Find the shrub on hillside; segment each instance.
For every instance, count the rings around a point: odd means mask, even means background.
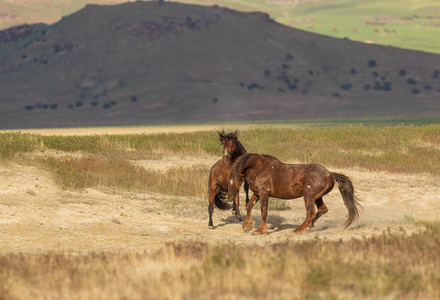
[[[374,60],[369,60],[368,62],[368,66],[371,67],[376,67],[377,66],[377,62]]]
[[[350,90],[352,87],[353,86],[349,83],[344,83],[346,84],[341,84],[340,87],[341,89],[346,90]]]
[[[258,85],[255,83],[250,84],[247,88],[247,89],[252,90],[258,88]]]
[[[412,85],[416,84],[416,80],[410,77],[410,78],[407,79],[407,83]]]
[[[383,90],[386,91],[391,91],[391,87],[392,85],[391,83],[387,81],[388,82],[384,82],[383,85]]]
[[[292,83],[288,85],[288,89],[291,90],[296,90],[297,89],[297,85]]]

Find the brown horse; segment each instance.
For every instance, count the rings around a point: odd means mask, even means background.
[[[353,221],[359,217],[359,210],[361,206],[354,194],[354,189],[352,183],[348,177],[342,174],[331,172],[321,165],[317,164],[287,164],[283,163],[274,157],[267,155],[249,153],[236,160],[231,170],[231,176],[228,195],[229,200],[233,198],[237,192],[243,180],[247,179],[250,189],[254,194],[246,207],[247,213],[243,229],[247,232],[252,228],[251,212],[255,203],[261,200],[261,223],[260,228],[254,232],[260,234],[266,233],[266,222],[269,196],[284,199],[294,199],[303,196],[305,202],[306,214],[306,219],[294,232],[298,234],[302,233],[306,228],[313,226],[317,219],[327,212],[328,210],[323,201],[322,197],[328,193],[333,189],[335,180],[338,183],[340,192],[349,214],[347,219],[344,224],[345,228],[349,226]],[[318,209],[317,213],[315,213],[315,203]]]
[[[209,227],[213,228],[212,214],[215,206],[223,210],[230,208],[229,204],[225,200],[229,182],[230,174],[230,169],[237,158],[247,153],[244,147],[237,138],[237,132],[226,134],[223,132],[218,132],[219,136],[219,140],[223,146],[223,158],[218,161],[211,167],[209,176],[208,185],[209,207],[208,205],[209,219]],[[235,215],[240,219],[239,208],[239,199],[238,192],[233,203],[233,211],[235,211]],[[248,193],[249,188],[246,180],[244,187],[246,194],[246,204],[249,202]]]

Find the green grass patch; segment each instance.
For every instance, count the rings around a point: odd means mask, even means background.
[[[29,152],[36,150],[42,147],[42,142],[39,136],[31,134],[21,133],[0,133],[0,159],[9,159],[13,157],[18,153],[22,153]]]
[[[440,47],[437,41],[433,36],[438,36],[439,32],[440,3],[435,1],[421,0],[384,1],[378,0],[362,1],[358,0],[314,1],[276,1],[256,0],[252,1],[246,0],[222,0],[210,2],[244,11],[260,11],[268,13],[276,21],[291,27],[338,38],[348,38],[352,40],[436,53],[440,53]],[[208,5],[205,0],[183,0],[179,2],[190,3],[197,3],[203,5]]]
[[[294,129],[266,128],[258,128],[240,131],[238,137],[248,151],[273,155],[283,161],[292,161],[306,163],[316,163],[339,168],[362,168],[374,171],[417,173],[425,173],[440,176],[438,165],[440,158],[440,124],[417,126],[390,126],[376,127],[359,125],[315,127]],[[206,131],[191,133],[167,134],[104,135],[88,136],[45,136],[17,133],[0,133],[0,158],[9,159],[19,154],[40,150],[56,150],[66,152],[100,155],[107,158],[116,157],[123,159],[143,159],[156,155],[188,155],[192,156],[209,155],[221,156],[221,148],[216,131]]]

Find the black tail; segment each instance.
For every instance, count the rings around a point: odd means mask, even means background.
[[[227,190],[219,186],[219,192],[215,195],[214,200],[214,205],[218,208],[222,210],[224,210],[231,209],[232,207],[230,203],[231,202],[227,202]]]
[[[358,200],[354,193],[354,188],[352,183],[350,179],[346,176],[342,174],[336,173],[332,173],[334,180],[338,182],[340,192],[342,196],[345,205],[348,210],[349,214],[347,220],[343,223],[345,229],[354,221],[359,217],[360,211],[362,207],[358,201]]]

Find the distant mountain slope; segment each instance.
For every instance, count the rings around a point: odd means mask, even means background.
[[[254,120],[269,120],[368,116],[429,115],[440,113],[440,56],[432,54],[364,44],[322,36],[297,30],[278,24],[262,13],[243,13],[220,7],[207,7],[164,2],[136,2],[110,6],[91,5],[51,26],[40,25],[19,27],[0,32],[0,128],[56,127],[152,124],[165,123]]]
[[[394,1],[372,0],[340,0],[336,1],[322,0],[279,0],[273,1],[259,0],[167,0],[166,1],[210,6],[217,5],[245,12],[254,11],[260,11],[270,14],[271,18],[282,24],[295,28],[339,38],[347,38],[357,41],[385,45],[434,53],[440,53],[440,2],[427,0],[404,0]],[[83,8],[87,4],[117,4],[129,1],[123,0],[15,0],[0,0],[0,30],[10,27],[24,24],[41,23],[51,24],[59,21],[61,17],[69,15]],[[159,0],[135,0],[138,1],[157,1]]]

